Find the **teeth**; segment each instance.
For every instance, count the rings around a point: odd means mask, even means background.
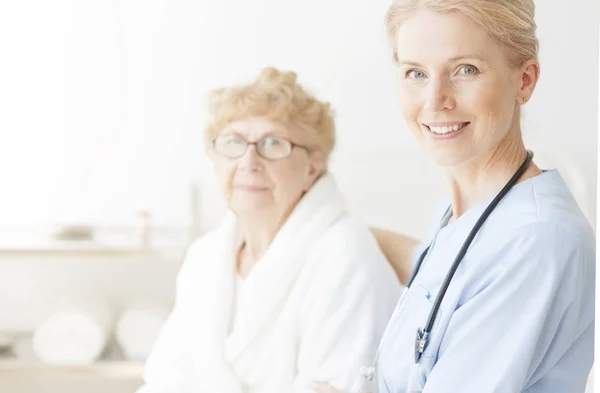
[[[436,127],[432,126],[428,127],[435,133],[440,134],[446,134],[450,132],[456,131],[463,127],[463,124],[459,125],[448,126]]]

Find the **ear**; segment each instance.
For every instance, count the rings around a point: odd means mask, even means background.
[[[312,185],[317,178],[321,175],[324,169],[325,165],[325,159],[323,153],[316,151],[312,151],[309,157],[308,173],[306,189],[308,190]]]
[[[325,165],[325,159],[324,154],[318,151],[314,151],[311,155],[309,163],[309,175],[317,177],[323,170]]]
[[[517,97],[518,104],[523,104],[528,101],[533,94],[535,88],[539,79],[540,72],[540,68],[539,63],[536,59],[531,59],[526,62],[522,65],[520,69],[519,88],[518,92]]]

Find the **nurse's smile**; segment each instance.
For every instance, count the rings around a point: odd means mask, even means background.
[[[441,123],[430,123],[424,124],[425,129],[428,133],[431,138],[438,140],[442,140],[454,138],[464,132],[468,132],[467,126],[469,125],[469,122],[445,122]]]

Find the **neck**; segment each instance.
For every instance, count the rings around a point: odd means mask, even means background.
[[[512,177],[527,157],[527,151],[520,136],[520,129],[513,138],[509,136],[494,149],[459,166],[450,168],[447,172],[450,185],[453,213],[452,220],[455,220],[475,205],[492,197],[499,193],[500,191]],[[518,183],[542,173],[536,165],[532,163],[517,182]]]
[[[238,216],[239,228],[244,240],[244,252],[247,258],[251,260],[252,264],[258,260],[263,256],[286,219],[289,213],[283,214],[277,214],[277,212],[267,211],[260,211],[247,214],[242,214]]]
[[[248,258],[255,262],[262,257],[271,243],[277,232],[277,229],[263,224],[259,225],[242,224],[240,219],[240,227],[244,241],[244,251]]]

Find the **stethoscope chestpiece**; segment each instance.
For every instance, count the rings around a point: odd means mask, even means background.
[[[419,362],[421,357],[427,346],[429,333],[425,332],[422,328],[418,328],[415,342],[414,355],[414,362],[417,363]]]
[[[371,381],[373,378],[375,371],[375,367],[371,366],[371,367],[362,366],[360,371],[363,376],[367,381]]]

